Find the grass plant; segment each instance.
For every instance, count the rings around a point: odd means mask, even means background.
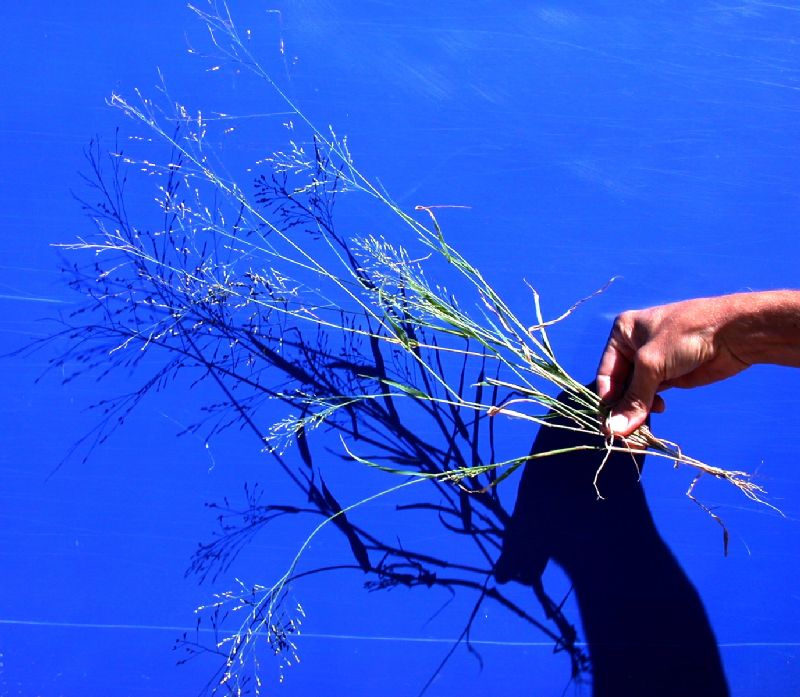
[[[141,128],[143,142],[116,143],[107,155],[97,140],[86,150],[88,195],[80,197],[94,224],[93,234],[60,246],[84,255],[71,266],[72,284],[89,302],[66,321],[67,351],[53,364],[74,366],[71,375],[147,367],[147,380],[130,394],[98,403],[105,416],[88,442],[90,448],[103,440],[148,393],[165,387],[181,373],[216,386],[222,399],[203,408],[203,417],[189,429],[211,436],[233,426],[252,431],[276,464],[307,498],[308,505],[263,503],[264,490],[248,486],[243,507],[218,504],[219,536],[199,549],[191,568],[202,580],[227,572],[242,546],[274,518],[303,514],[318,520],[285,572],[270,585],[238,583],[200,611],[218,632],[212,647],[202,646],[199,637],[184,636],[179,646],[191,656],[208,651],[221,657],[221,669],[210,686],[236,695],[262,691],[262,650],[280,654],[285,665],[295,662],[301,609],[286,602],[288,585],[308,573],[298,566],[310,540],[327,526],[337,529],[346,539],[354,561],[341,567],[368,572],[370,590],[398,585],[471,589],[479,598],[461,638],[468,643],[470,623],[481,603],[489,597],[544,632],[571,656],[573,678],[586,669],[585,659],[565,618],[553,617],[554,626],[540,622],[489,584],[507,513],[498,496],[498,487],[533,455],[497,456],[495,429],[499,416],[593,435],[598,457],[598,475],[609,452],[635,449],[732,484],[751,500],[763,502],[763,490],[745,473],[702,463],[643,426],[625,441],[601,435],[609,412],[593,391],[568,374],[558,360],[548,332],[578,309],[583,300],[554,319],[545,317],[537,290],[530,288],[530,316],[520,317],[475,266],[447,240],[438,206],[420,205],[407,212],[356,166],[345,138],[314,125],[261,64],[223,2],[211,1],[207,7],[190,7],[208,29],[217,67],[246,70],[283,104],[289,130],[289,147],[262,158],[252,172],[253,186],[243,187],[227,171],[214,139],[230,128],[231,115],[193,110],[172,98],[162,78],[157,101],[138,93],[133,100],[114,93],[109,102]],[[481,563],[447,560],[379,538],[350,519],[361,506],[427,481],[432,495],[398,509],[432,513],[445,531],[468,538]],[[343,506],[328,486],[312,452],[313,432],[322,427],[338,436],[340,458],[398,477],[382,490]],[[397,241],[376,235],[342,236],[334,223],[334,205],[343,196],[361,198],[389,215],[403,232]],[[129,211],[132,181],[142,179],[157,191],[147,223]],[[426,420],[439,441],[429,440],[406,427],[409,413]],[[429,278],[429,269],[444,269],[459,296]],[[127,151],[160,148],[167,154],[161,161]],[[266,420],[278,404],[285,411],[282,418]],[[554,397],[563,390],[572,398],[561,402]]]

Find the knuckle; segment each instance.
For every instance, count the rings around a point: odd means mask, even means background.
[[[658,348],[651,345],[644,345],[637,353],[636,358],[637,368],[641,369],[649,375],[658,374],[663,363],[663,352]]]
[[[632,330],[635,325],[636,311],[629,310],[619,314],[615,319],[613,328],[615,332],[625,336],[630,336]]]
[[[635,413],[647,413],[649,410],[651,405],[647,400],[635,393],[630,395],[629,404],[631,411]]]

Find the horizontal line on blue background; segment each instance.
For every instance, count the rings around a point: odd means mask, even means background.
[[[159,631],[211,633],[214,629],[187,627],[150,625],[60,622],[55,621],[0,619],[0,625],[8,625],[62,628],[96,629],[147,630]],[[386,641],[420,643],[452,643],[456,640],[452,638],[384,636],[316,633],[308,633],[302,632],[295,638],[328,639],[364,641]],[[761,648],[779,647],[800,648],[800,641],[792,642],[764,642],[721,642],[717,645],[721,648]],[[477,645],[529,647],[553,647],[553,641],[538,641],[471,640],[470,644]],[[576,646],[586,646],[586,643],[578,642]]]
[[[0,299],[5,300],[16,300],[60,304],[71,304],[71,301],[52,298],[31,296],[14,295],[8,294],[0,294]]]

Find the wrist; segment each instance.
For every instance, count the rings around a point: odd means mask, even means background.
[[[747,365],[765,363],[794,366],[800,366],[800,291],[780,290],[736,294],[720,297],[719,318],[721,329],[718,334],[719,341],[738,359]]]

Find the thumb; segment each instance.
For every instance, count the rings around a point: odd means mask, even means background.
[[[645,422],[653,404],[660,382],[658,372],[650,362],[637,356],[634,366],[632,378],[630,384],[622,397],[612,409],[609,424],[609,429],[614,435],[625,436],[629,435]]]

